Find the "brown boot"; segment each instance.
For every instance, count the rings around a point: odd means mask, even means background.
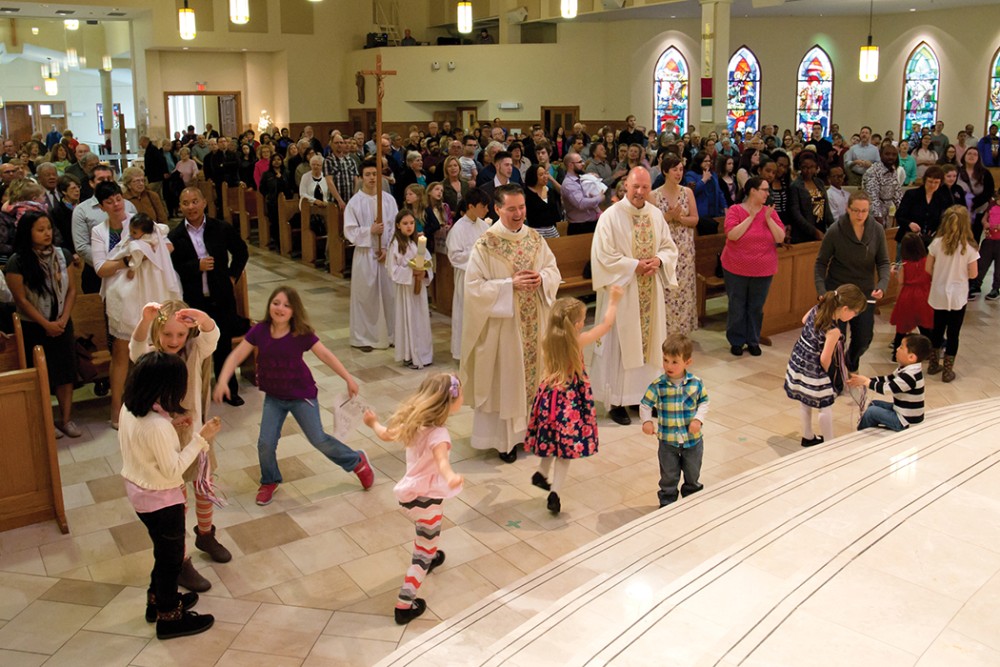
[[[957,377],[953,369],[954,366],[955,356],[945,355],[944,359],[942,377],[942,381],[948,383],[952,381]]]
[[[208,553],[215,562],[224,563],[229,562],[232,558],[231,553],[217,541],[215,536],[216,528],[213,524],[209,533],[201,533],[197,527],[193,528],[196,536],[195,545],[198,549]]]
[[[942,371],[942,367],[940,361],[940,350],[935,348],[930,355],[927,371],[930,375],[936,374]]]
[[[204,592],[210,589],[212,584],[195,570],[190,556],[184,560],[178,580],[178,585],[191,591],[198,592]]]

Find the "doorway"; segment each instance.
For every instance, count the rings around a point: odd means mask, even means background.
[[[211,124],[222,136],[237,137],[241,132],[242,105],[240,91],[225,91],[181,92],[164,92],[165,117],[168,138],[179,132],[184,134],[188,125],[193,125],[197,133],[203,133],[207,124]]]
[[[353,109],[348,109],[348,116],[352,133],[361,132],[365,135],[366,139],[371,137],[376,128],[376,110],[372,108],[355,108]]]
[[[555,138],[557,128],[561,127],[567,136],[572,134],[572,127],[578,120],[580,116],[579,111],[579,106],[574,106],[570,107],[541,107],[541,122],[547,136]]]
[[[66,127],[66,104],[62,101],[28,102],[7,101],[0,110],[0,135],[8,136],[18,145],[28,141],[34,133],[47,134],[53,127],[61,133]]]

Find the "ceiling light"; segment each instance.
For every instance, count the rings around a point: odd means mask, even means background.
[[[67,66],[73,68],[77,68],[80,64],[78,56],[76,49],[72,47],[66,50],[67,62]]]
[[[867,45],[860,47],[859,70],[859,80],[862,82],[872,82],[876,81],[878,77],[879,57],[879,51],[878,46],[873,46],[872,27],[873,5],[874,0],[871,0],[870,4],[869,25],[869,30],[867,40]]]
[[[50,61],[50,71],[52,77],[57,77],[61,74],[59,63],[58,61]]]
[[[39,33],[39,28],[33,26],[31,29],[32,34],[34,35],[38,35]]]
[[[47,96],[54,96],[58,94],[58,84],[56,79],[51,77],[44,79],[44,91]]]
[[[250,19],[249,0],[229,0],[229,15],[231,23],[238,25],[244,25],[248,23]]]
[[[458,1],[457,10],[457,25],[459,33],[468,34],[472,32],[473,22],[473,13],[472,2],[468,0]]]
[[[577,0],[561,0],[561,16],[566,19],[574,19],[577,15],[578,4]]]
[[[79,29],[79,21],[74,19],[68,19],[64,21],[65,30],[75,31]]]
[[[112,59],[110,55],[104,55],[102,58],[102,69],[107,72],[112,71],[113,67]]]
[[[196,19],[194,10],[188,7],[188,0],[184,0],[183,7],[178,10],[179,32],[181,39],[186,40],[193,40],[196,36]]]

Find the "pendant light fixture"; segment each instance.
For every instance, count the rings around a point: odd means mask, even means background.
[[[248,23],[250,19],[249,0],[229,0],[229,15],[231,23],[238,25],[244,25]]]
[[[561,0],[561,16],[566,19],[574,19],[577,15],[578,4],[577,0]]]
[[[104,55],[102,58],[102,69],[107,72],[112,72],[113,66],[112,59],[110,55]]]
[[[469,0],[463,0],[458,2],[457,7],[457,23],[458,31],[463,34],[468,34],[472,32],[473,24],[473,13],[472,2]]]
[[[861,82],[872,82],[876,81],[878,77],[879,59],[879,47],[873,45],[872,28],[873,4],[873,0],[871,0],[869,19],[869,29],[867,39],[867,45],[860,47],[859,72],[859,78]]]
[[[179,32],[181,39],[190,41],[196,38],[196,19],[194,10],[188,6],[188,0],[184,0],[183,7],[178,10]]]
[[[58,94],[58,84],[56,79],[50,76],[44,79],[44,91],[47,96],[54,96]]]
[[[50,60],[50,64],[49,68],[52,77],[58,77],[61,73],[60,69],[59,62]]]
[[[79,20],[72,19],[64,20],[64,26],[66,30],[75,31],[79,29]]]
[[[51,78],[50,68],[49,64],[42,64],[40,68],[41,78],[46,79]]]
[[[67,59],[67,67],[71,68],[75,68],[79,67],[79,59],[78,54],[76,49],[72,47],[68,48],[66,53]]]

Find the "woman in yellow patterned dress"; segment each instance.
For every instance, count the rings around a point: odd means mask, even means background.
[[[678,257],[676,269],[678,288],[665,290],[667,332],[686,335],[697,328],[697,291],[694,235],[698,220],[698,213],[693,192],[680,184],[684,174],[684,165],[680,158],[670,154],[662,159],[662,172],[666,181],[663,185],[650,193],[649,200],[661,210],[669,226],[670,232],[678,250]]]

